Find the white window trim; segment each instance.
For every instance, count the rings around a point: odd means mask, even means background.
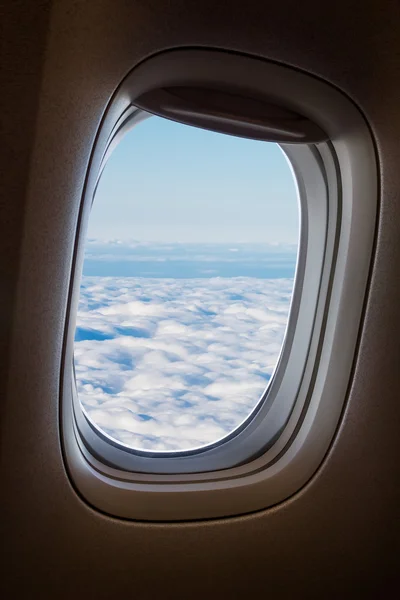
[[[313,474],[322,460],[332,440],[342,410],[353,362],[369,271],[375,228],[377,189],[375,153],[369,130],[358,110],[338,91],[315,79],[288,68],[241,56],[219,53],[220,61],[209,61],[209,50],[179,50],[179,60],[169,52],[152,58],[150,71],[145,64],[136,68],[121,87],[111,103],[99,134],[86,187],[76,251],[76,263],[71,283],[71,296],[64,357],[62,424],[65,458],[72,478],[83,496],[94,506],[115,516],[149,520],[179,520],[233,515],[271,506],[296,492]],[[79,296],[79,279],[83,258],[83,236],[98,179],[112,146],[130,126],[146,115],[130,106],[139,88],[149,81],[149,71],[158,81],[162,72],[178,81],[180,74],[193,72],[192,77],[210,77],[210,64],[214,65],[214,77],[219,80],[240,73],[248,87],[256,82],[259,89],[272,89],[276,100],[290,98],[294,108],[312,118],[328,133],[331,141],[313,147],[289,145],[283,147],[295,171],[301,202],[301,241],[292,308],[283,350],[265,401],[246,427],[228,437],[227,441],[197,452],[161,456],[127,450],[102,438],[89,424],[79,407],[71,368],[76,309]],[[195,63],[196,69],[187,69]]]

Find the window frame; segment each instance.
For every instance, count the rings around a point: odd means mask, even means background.
[[[100,430],[81,408],[74,380],[71,385],[74,402],[74,413],[78,428],[91,451],[108,463],[128,471],[159,473],[189,473],[225,469],[250,459],[252,454],[267,450],[287,422],[299,388],[308,357],[313,331],[314,314],[318,304],[326,304],[326,289],[321,299],[320,282],[324,271],[331,272],[332,251],[327,257],[326,245],[334,240],[336,227],[336,211],[331,212],[331,218],[328,224],[328,201],[325,168],[317,147],[292,146],[286,148],[286,156],[290,155],[289,163],[298,184],[300,216],[301,227],[298,246],[296,271],[288,322],[280,354],[270,381],[262,396],[246,419],[227,435],[206,446],[194,450],[167,452],[153,452],[136,449],[118,442]],[[145,118],[152,118],[138,109],[118,131],[119,139]],[[304,170],[313,174],[312,181],[303,182],[301,174]],[[100,169],[101,173],[110,154],[107,150]],[[308,289],[307,298],[301,293],[304,287]],[[326,159],[332,162],[330,153],[326,152]],[[309,188],[307,201],[305,197],[305,187]],[[114,138],[108,144],[115,147]],[[322,224],[315,227],[315,222]],[[305,344],[304,335],[308,338]]]
[[[304,484],[320,463],[330,444],[342,410],[354,355],[368,275],[376,219],[377,181],[374,147],[368,128],[360,113],[346,97],[326,84],[289,68],[242,56],[219,52],[212,77],[221,78],[248,72],[248,62],[252,63],[251,80],[258,89],[274,83],[274,95],[293,102],[293,92],[300,84],[304,94],[295,107],[317,121],[330,136],[330,141],[308,146],[291,144],[281,145],[296,175],[301,209],[301,232],[295,281],[287,331],[280,357],[265,398],[239,428],[218,442],[203,449],[169,455],[134,450],[112,442],[93,428],[80,409],[72,372],[73,342],[83,256],[84,236],[91,205],[100,176],[112,148],[128,130],[149,114],[132,106],[137,89],[165,72],[178,81],[180,71],[187,80],[188,64],[207,65],[211,50],[180,50],[150,58],[151,64],[137,67],[122,85],[110,104],[96,142],[86,184],[71,280],[71,291],[65,339],[62,421],[65,454],[71,475],[84,496],[97,507],[117,516],[155,520],[212,517],[247,512],[268,506],[284,499]]]

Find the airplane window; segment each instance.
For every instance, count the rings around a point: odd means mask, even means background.
[[[298,249],[299,213],[296,183],[285,155],[277,144],[237,138],[151,117],[126,134],[107,162],[94,199],[87,235],[74,349],[76,384],[81,407],[93,425],[113,441],[134,449],[153,452],[175,452],[200,448],[214,443],[232,433],[251,414],[265,394],[279,358],[289,314]]]
[[[155,55],[133,69],[115,93],[95,137],[87,141],[92,150],[77,226],[67,308],[61,394],[63,450],[74,484],[90,505],[117,517],[154,521],[177,521],[243,514],[272,506],[291,496],[309,481],[328,450],[337,429],[355,357],[373,247],[377,209],[377,163],[371,133],[354,105],[329,85],[296,70],[243,56],[210,50],[181,49]],[[204,99],[192,108],[165,97],[171,86],[211,89],[220,80],[222,91],[247,92],[245,97],[274,99],[273,106],[293,110],[294,120],[275,119],[268,104],[268,118],[259,124],[249,102],[249,112],[214,113]],[[160,117],[180,118],[185,124]]]

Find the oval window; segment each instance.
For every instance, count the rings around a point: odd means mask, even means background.
[[[297,189],[290,165],[277,144],[238,138],[191,127],[153,116],[140,123],[122,139],[105,166],[92,207],[86,244],[74,349],[76,384],[82,409],[94,426],[115,441],[133,449],[154,452],[176,452],[201,448],[225,438],[245,421],[264,397],[279,358],[289,314],[298,249],[299,213]]]

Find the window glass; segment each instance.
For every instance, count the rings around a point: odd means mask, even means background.
[[[83,409],[93,424],[112,439],[132,448],[151,451],[176,451],[194,449],[213,443],[232,432],[249,416],[263,396],[279,358],[289,313],[298,247],[299,212],[296,186],[289,164],[278,145],[227,136],[152,117],[137,125],[124,137],[107,162],[99,184],[90,217],[76,330],[74,356],[78,395]]]

